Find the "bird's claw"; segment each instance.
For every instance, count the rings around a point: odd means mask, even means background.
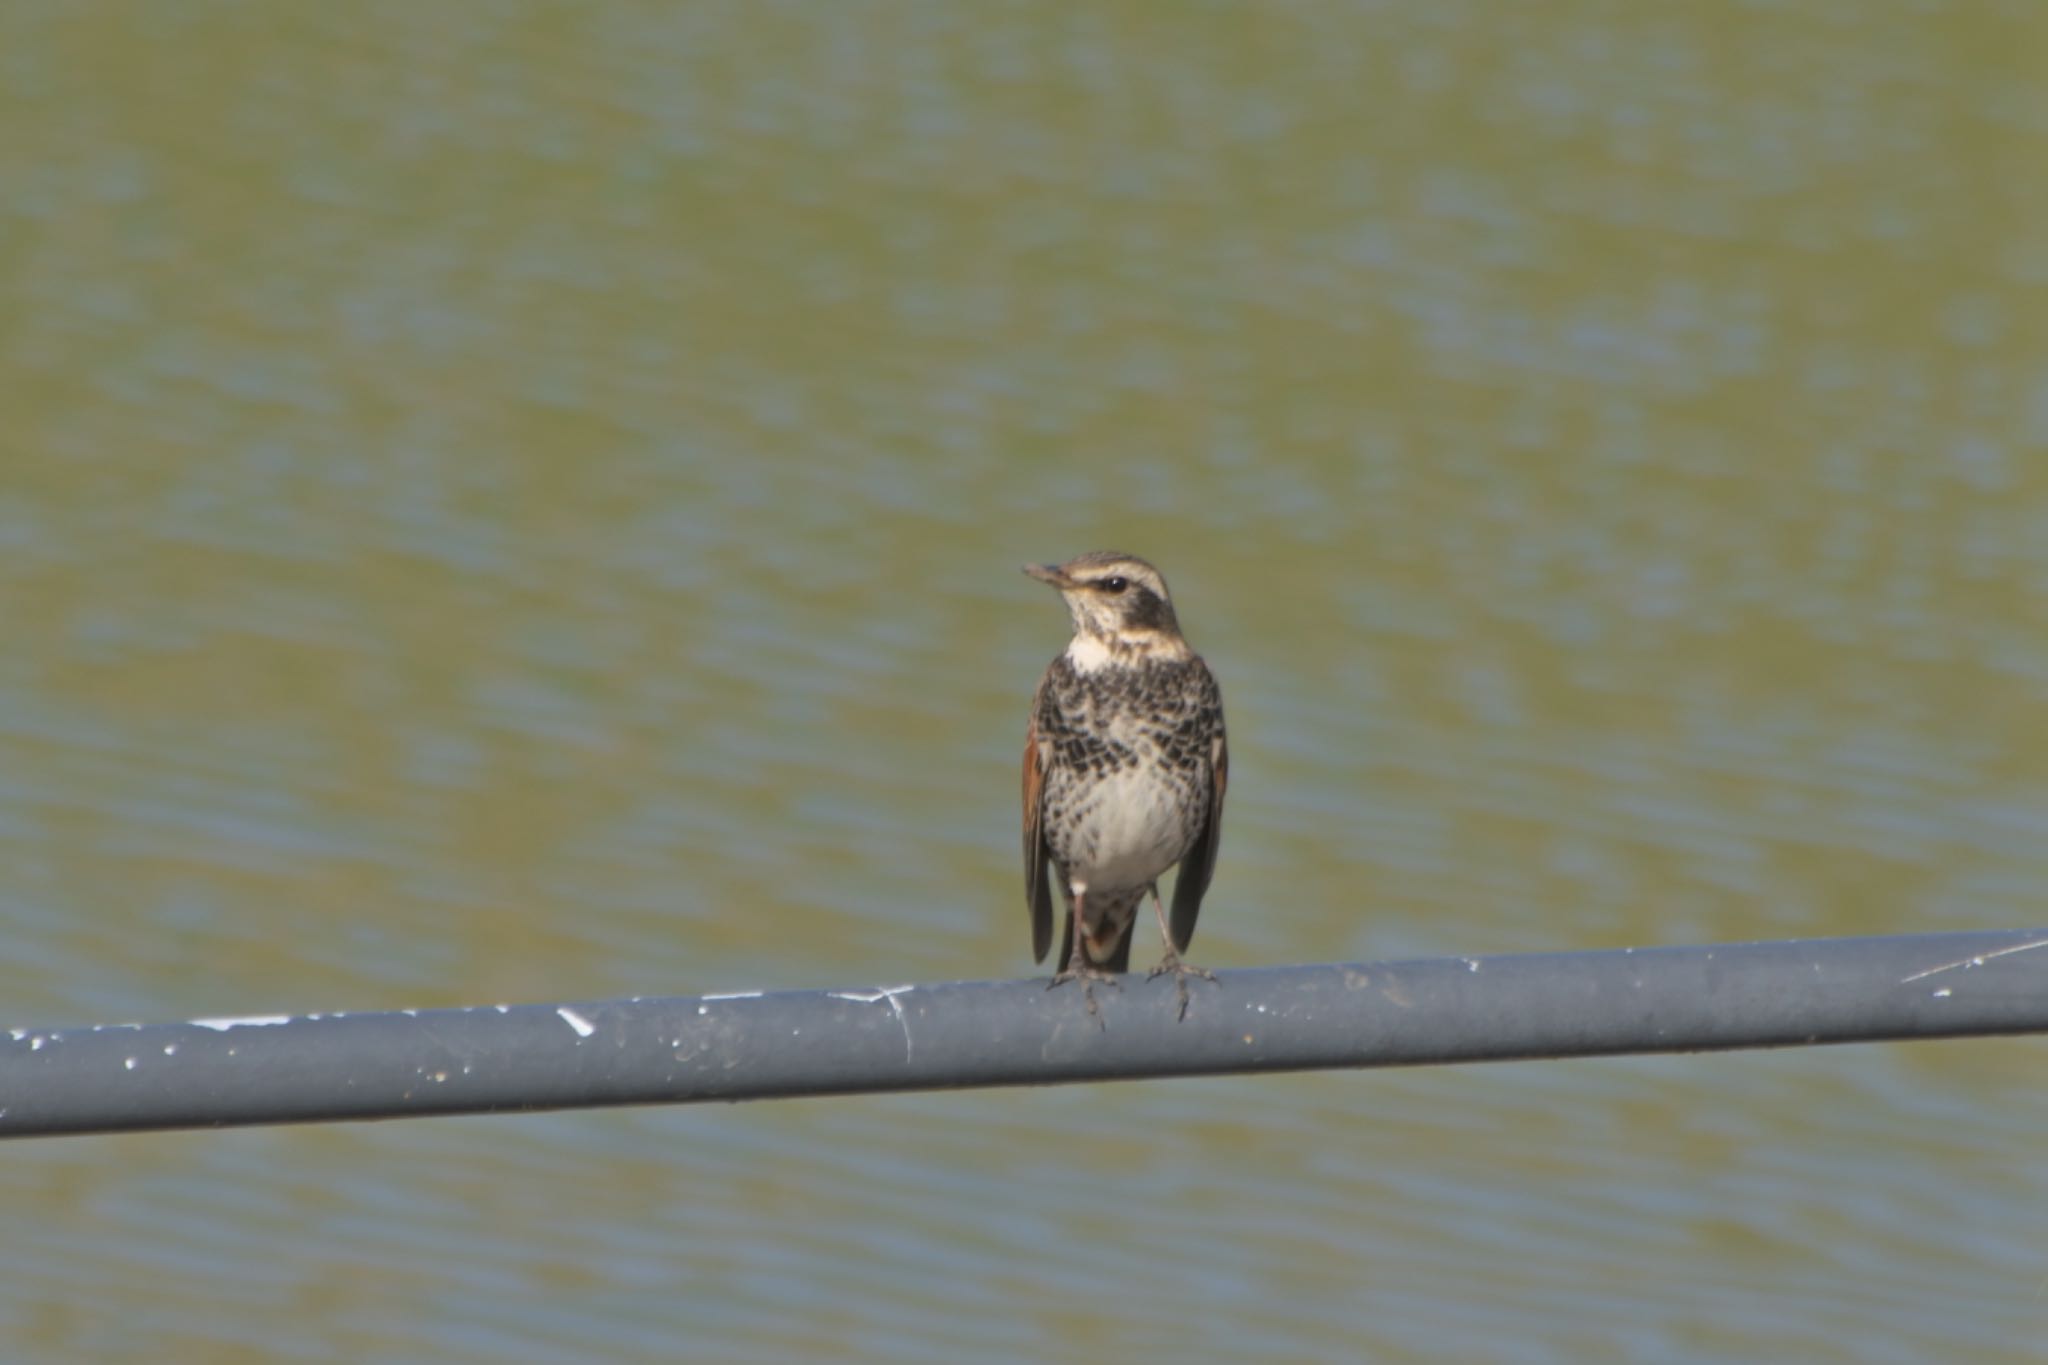
[[[1187,964],[1181,960],[1178,954],[1170,949],[1160,962],[1148,975],[1148,979],[1171,973],[1175,978],[1177,1001],[1177,1019],[1184,1020],[1189,1002],[1187,979],[1192,976],[1216,983],[1217,979],[1211,971],[1201,967]]]
[[[1054,975],[1046,989],[1051,990],[1069,981],[1080,980],[1086,1010],[1089,1016],[1097,1021],[1099,1027],[1107,1028],[1101,1018],[1099,1008],[1093,994],[1093,985],[1099,981],[1121,989],[1121,982],[1115,974],[1104,971],[1077,959]]]

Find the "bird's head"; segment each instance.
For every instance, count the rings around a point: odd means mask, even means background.
[[[1076,636],[1067,653],[1084,670],[1112,661],[1132,662],[1151,657],[1186,657],[1189,651],[1183,640],[1164,579],[1148,561],[1114,551],[1092,551],[1058,565],[1025,564],[1022,572],[1059,590],[1070,612]]]

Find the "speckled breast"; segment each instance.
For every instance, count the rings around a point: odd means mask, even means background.
[[[1045,796],[1045,832],[1050,852],[1069,880],[1084,882],[1093,894],[1139,889],[1156,880],[1188,852],[1206,812],[1211,740],[1221,725],[1220,701],[1214,680],[1199,659],[1082,672],[1056,667],[1039,723],[1055,749]]]

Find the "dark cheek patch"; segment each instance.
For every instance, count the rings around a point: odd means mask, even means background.
[[[1143,586],[1135,584],[1129,589],[1124,611],[1127,624],[1135,628],[1159,630],[1165,627],[1167,618],[1162,599]]]

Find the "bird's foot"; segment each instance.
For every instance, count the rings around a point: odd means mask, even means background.
[[[1122,984],[1117,975],[1086,962],[1080,953],[1076,952],[1065,967],[1053,976],[1047,989],[1053,989],[1068,981],[1077,980],[1082,983],[1082,991],[1087,1013],[1101,1027],[1105,1027],[1093,994],[1093,983],[1102,982],[1120,989]]]
[[[1170,973],[1174,975],[1177,995],[1177,1019],[1184,1019],[1188,1008],[1189,998],[1187,979],[1192,976],[1215,983],[1217,979],[1209,970],[1183,962],[1178,953],[1169,947],[1161,961],[1148,975],[1149,979]]]

